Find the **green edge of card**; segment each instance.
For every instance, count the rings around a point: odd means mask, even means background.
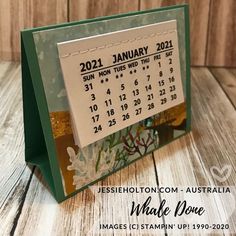
[[[91,179],[88,183],[81,187],[76,187],[72,180],[73,176],[68,170],[69,156],[67,160],[58,159],[58,152],[66,152],[66,150],[59,150],[61,144],[63,147],[63,139],[67,142],[67,138],[73,135],[66,133],[67,137],[65,140],[60,134],[56,134],[55,128],[52,119],[63,119],[63,123],[66,119],[66,125],[68,125],[68,113],[63,114],[52,111],[49,105],[46,92],[41,70],[33,33],[54,30],[66,29],[70,27],[74,27],[84,25],[85,29],[87,24],[99,22],[108,22],[114,20],[122,20],[136,17],[140,19],[147,14],[157,14],[162,12],[163,15],[180,10],[184,16],[183,23],[184,35],[180,35],[184,40],[179,47],[184,47],[184,53],[183,57],[184,63],[181,63],[181,74],[186,78],[181,78],[184,82],[185,108],[185,125],[183,132],[167,141],[162,145],[158,145],[156,148],[148,150],[145,155],[149,154],[154,150],[180,137],[190,131],[191,117],[190,70],[189,13],[188,5],[178,5],[169,7],[129,13],[86,20],[30,29],[22,30],[21,35],[22,68],[23,105],[24,115],[25,151],[25,158],[26,162],[37,165],[41,171],[57,201],[60,202],[72,196],[93,184],[143,157],[144,156],[136,156],[125,162],[120,162],[111,170],[101,174],[101,178]],[[115,142],[112,138],[117,139],[116,134],[114,136],[106,137],[103,142]],[[100,147],[104,146],[102,142],[96,146],[100,152],[105,151]],[[98,159],[94,167],[96,172],[100,163]],[[78,179],[82,178],[79,172],[74,170]],[[77,155],[78,148],[75,151],[76,155],[83,159],[83,153]],[[126,136],[131,134],[127,133],[133,131],[127,130]],[[116,152],[119,152],[119,147],[117,147]],[[137,129],[138,124],[133,128]],[[151,24],[146,21],[146,25]],[[69,132],[67,127],[65,132]],[[86,149],[88,153],[91,149]],[[66,186],[68,181],[70,186]],[[91,148],[95,148],[92,144]],[[63,177],[63,172],[66,175]],[[65,162],[68,164],[63,164]]]

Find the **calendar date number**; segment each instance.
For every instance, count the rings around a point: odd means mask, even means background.
[[[98,133],[98,132],[102,131],[102,126],[100,125],[96,126],[94,128],[94,133]]]

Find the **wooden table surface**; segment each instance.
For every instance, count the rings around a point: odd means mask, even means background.
[[[104,180],[99,182],[97,186],[117,185],[148,186],[157,186],[158,184],[168,186],[177,186],[196,185],[203,186],[236,185],[236,78],[236,69],[194,67],[191,71],[192,95],[192,132],[185,136],[160,149],[112,175]],[[0,67],[0,194],[0,235],[84,235],[93,224],[94,218],[94,198],[89,188],[61,204],[57,204],[48,189],[38,169],[34,167],[29,168],[24,161],[24,145],[21,84],[21,68],[19,63],[1,62]],[[223,182],[215,179],[210,169],[214,166],[220,170],[226,165],[230,165],[232,169],[230,176]],[[236,213],[231,220],[236,223]],[[163,231],[163,235],[168,232]]]

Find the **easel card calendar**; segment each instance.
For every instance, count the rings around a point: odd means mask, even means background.
[[[100,18],[22,31],[22,72],[26,161],[38,165],[59,202],[71,196],[77,192],[107,176],[164,145],[185,134],[190,130],[190,78],[188,5],[180,5],[171,7]]]

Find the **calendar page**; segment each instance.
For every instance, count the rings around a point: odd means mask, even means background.
[[[75,142],[82,148],[120,130],[177,105],[184,102],[184,97],[180,69],[177,24],[176,20],[164,22],[120,31],[74,40],[63,42],[57,44],[61,66],[70,107],[71,118]]]

